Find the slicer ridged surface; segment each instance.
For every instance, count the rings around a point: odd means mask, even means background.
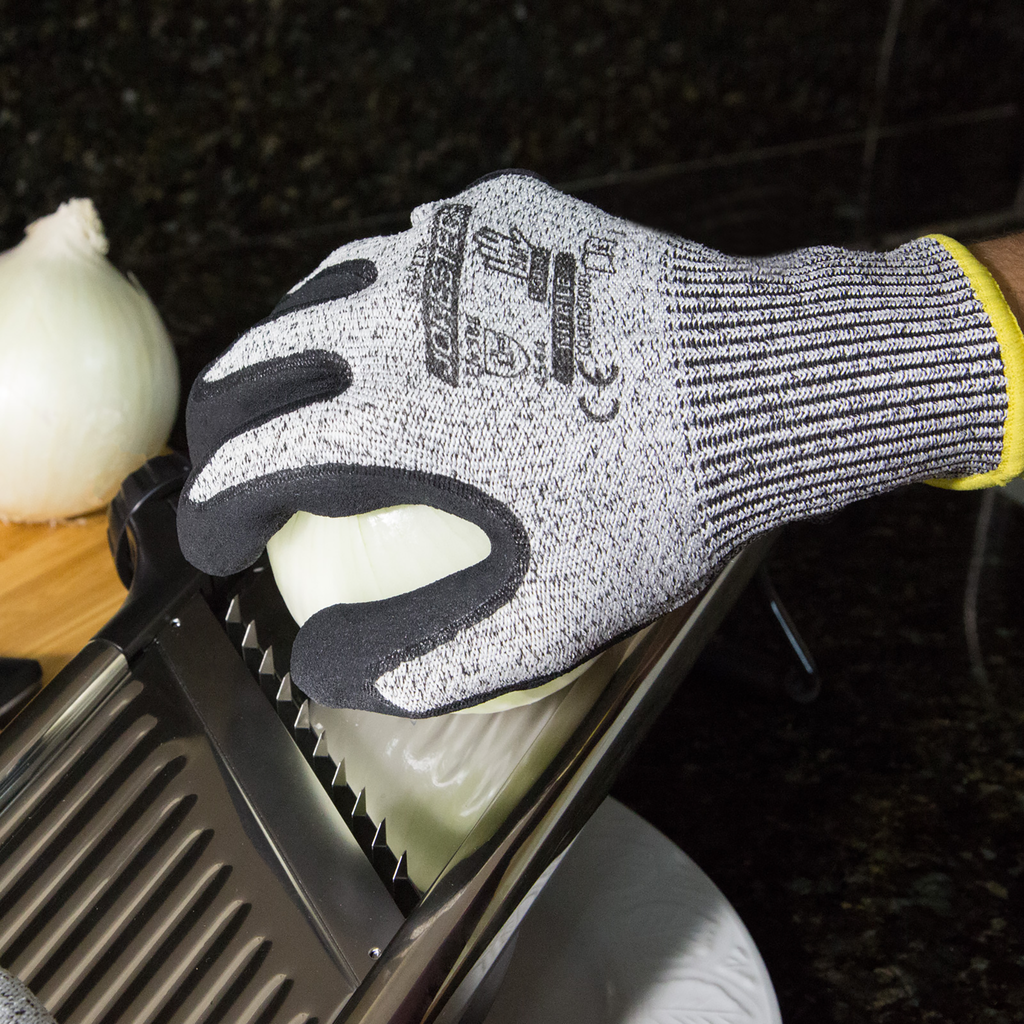
[[[313,931],[241,815],[210,747],[183,710],[166,699],[166,689],[137,676],[117,689],[0,818],[0,964],[27,983],[62,1024],[150,1024],[278,1024],[330,1020],[352,985]],[[160,666],[150,665],[150,680]]]

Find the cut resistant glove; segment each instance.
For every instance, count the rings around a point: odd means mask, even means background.
[[[0,968],[0,1024],[56,1024],[56,1021],[26,985],[16,976]]]
[[[925,238],[884,254],[817,248],[761,259],[735,258],[613,217],[523,172],[507,172],[481,180],[453,199],[415,209],[409,231],[343,246],[202,373],[189,395],[187,427],[194,468],[178,505],[181,546],[191,562],[214,575],[239,571],[259,557],[269,537],[297,510],[341,517],[398,504],[427,504],[472,521],[488,534],[492,551],[482,562],[410,593],[366,604],[336,605],[314,614],[300,630],[290,661],[294,681],[318,702],[416,717],[450,711],[549,680],[693,596],[744,542],[761,531],[915,480],[955,477],[954,487],[994,483],[1022,468],[1004,450],[1004,428],[1013,416],[992,309],[1002,301],[986,270],[952,239]]]

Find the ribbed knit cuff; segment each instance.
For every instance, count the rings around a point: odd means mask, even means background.
[[[1006,381],[1007,405],[1001,461],[993,471],[962,478],[926,481],[935,486],[959,490],[965,490],[1004,485],[1024,472],[1024,335],[999,286],[990,272],[965,246],[945,235],[928,236],[941,243],[956,261],[971,284],[975,294],[992,323],[998,343]]]
[[[1008,405],[1006,382],[995,328],[958,262],[938,239],[920,239],[887,254],[816,248],[761,260],[708,260],[705,250],[682,243],[669,251],[664,279],[671,326],[677,330],[689,400],[688,414],[709,555],[715,562],[748,538],[778,524],[832,511],[854,501],[910,482],[938,478],[965,478],[993,472],[1001,463]]]

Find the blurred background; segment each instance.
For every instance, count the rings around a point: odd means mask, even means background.
[[[177,348],[186,389],[198,371],[336,246],[360,236],[402,230],[414,204],[451,194],[492,169],[519,165],[614,213],[736,253],[762,254],[817,242],[886,247],[936,228],[966,241],[1024,226],[1024,5],[1018,0],[775,0],[430,1],[137,0],[0,2],[0,247],[16,244],[26,224],[72,196],[92,196],[107,227],[114,264],[137,275],[163,314]],[[1024,511],[1007,500],[915,487],[787,531],[771,557],[772,574],[819,662],[824,687],[817,701],[799,705],[774,688],[704,670],[690,679],[622,778],[616,794],[678,842],[722,887],[749,926],[769,966],[787,1022],[1011,1022],[1024,1018]],[[722,643],[749,656],[763,680],[787,657],[753,593],[723,629]]]

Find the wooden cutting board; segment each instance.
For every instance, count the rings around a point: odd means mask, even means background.
[[[0,656],[35,658],[42,665],[44,685],[67,663],[120,607],[126,592],[118,577],[106,541],[106,511],[55,524],[0,524]]]

